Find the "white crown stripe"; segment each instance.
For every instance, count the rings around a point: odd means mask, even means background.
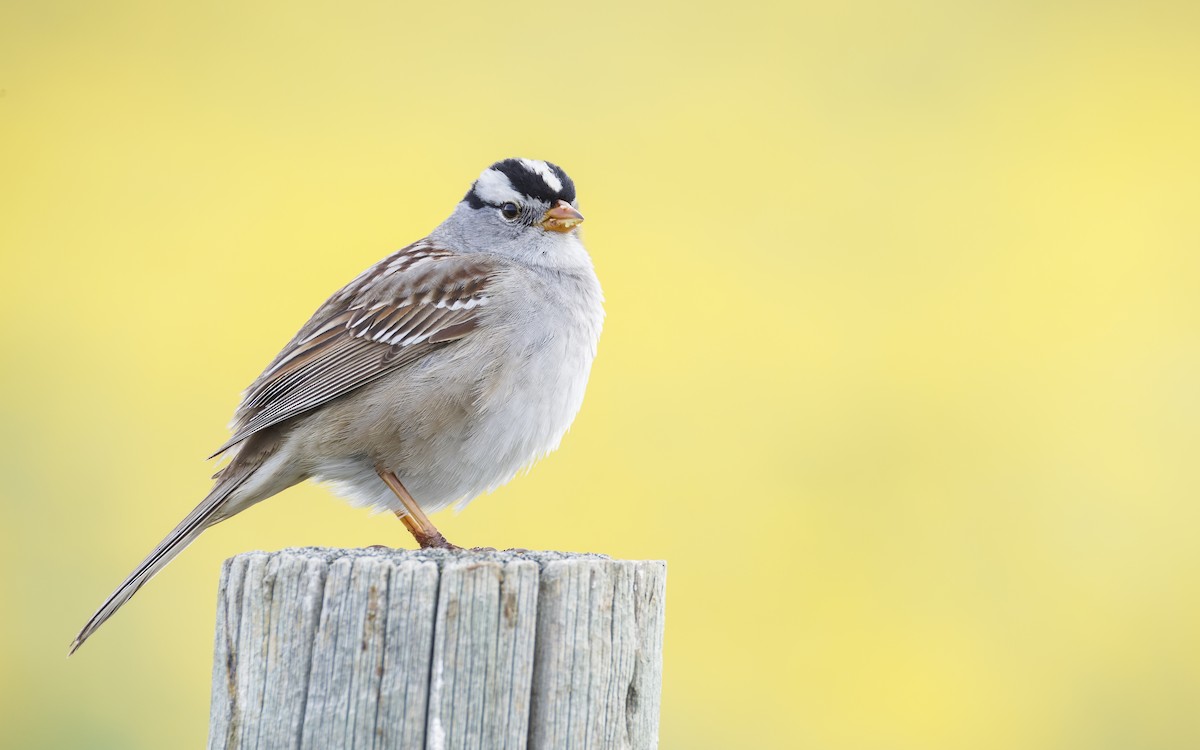
[[[508,202],[522,202],[522,196],[514,187],[508,176],[498,170],[490,169],[483,172],[475,184],[474,191],[483,202],[498,205]]]
[[[540,176],[547,185],[555,193],[562,191],[563,187],[561,180],[557,176],[544,161],[539,161],[522,158],[518,161],[530,171]]]

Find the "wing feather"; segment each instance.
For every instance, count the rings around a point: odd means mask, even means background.
[[[426,241],[408,247],[379,262],[328,300],[248,389],[235,416],[234,435],[213,455],[218,455],[261,430],[297,416],[348,393],[417,360],[444,344],[462,338],[479,326],[478,310],[488,302],[487,285],[495,266],[487,257],[459,255]]]

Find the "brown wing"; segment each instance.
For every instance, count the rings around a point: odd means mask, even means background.
[[[423,240],[382,260],[328,300],[248,389],[235,415],[234,434],[214,455],[219,454],[261,430],[301,414],[352,391],[418,359],[439,346],[466,335],[477,326],[477,310],[488,303],[486,288],[493,267],[486,257],[459,255]]]

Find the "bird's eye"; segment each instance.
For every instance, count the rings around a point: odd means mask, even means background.
[[[520,214],[520,208],[515,203],[507,202],[500,207],[500,214],[507,220],[511,221],[517,218]]]

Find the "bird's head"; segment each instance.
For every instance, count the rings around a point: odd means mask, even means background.
[[[437,231],[458,248],[468,252],[487,252],[511,256],[532,263],[556,266],[571,265],[577,252],[583,252],[577,231],[584,218],[579,210],[574,182],[559,166],[546,161],[518,158],[510,158],[495,163],[481,173],[449,219]]]

